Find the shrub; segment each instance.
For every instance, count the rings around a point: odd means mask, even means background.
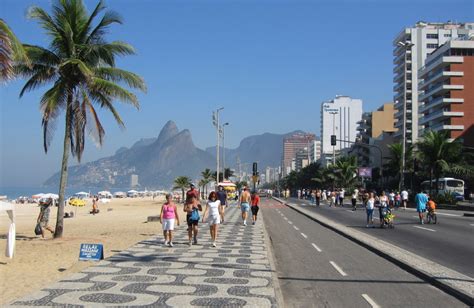
[[[450,192],[444,192],[443,194],[439,194],[433,198],[436,204],[443,204],[456,205],[457,201],[454,195]]]

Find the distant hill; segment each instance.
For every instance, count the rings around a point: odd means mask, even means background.
[[[142,187],[157,188],[170,188],[175,178],[183,175],[194,179],[199,177],[201,171],[215,165],[215,159],[208,153],[195,147],[189,129],[179,131],[174,122],[168,120],[157,138],[142,139],[137,142],[129,149],[123,147],[116,151],[115,155],[92,162],[70,167],[68,177],[68,185],[74,187],[130,187],[131,174],[137,174],[139,183]],[[47,186],[59,184],[59,172],[48,179],[43,185]]]
[[[255,135],[244,138],[236,149],[225,149],[226,165],[232,168],[237,168],[237,157],[243,163],[258,162],[258,167],[261,172],[267,167],[276,167],[281,165],[281,163],[283,152],[283,139],[287,136],[297,133],[302,133],[302,131],[296,131],[285,134],[278,134],[266,133],[259,135]],[[210,147],[205,150],[215,158],[216,156],[216,147]]]

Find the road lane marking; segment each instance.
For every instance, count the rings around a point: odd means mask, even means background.
[[[312,243],[312,246],[319,252],[323,251],[316,245],[317,244]]]
[[[300,204],[303,206],[306,206],[306,204],[304,203]]]
[[[307,238],[307,235],[303,233],[300,234],[305,238]]]
[[[474,224],[469,224],[472,226],[474,226]]]
[[[347,276],[347,275],[335,262],[331,261],[330,260],[330,264],[343,276]]]
[[[435,213],[438,215],[452,216],[455,217],[462,217],[462,215],[453,214],[438,212]]]
[[[288,218],[284,216],[283,218],[286,220],[288,220]]]
[[[350,210],[346,210],[346,211],[352,213],[356,211]]]
[[[293,226],[295,230],[299,230],[299,228],[295,226]]]
[[[288,221],[289,224],[294,224],[290,221]]]
[[[380,308],[380,306],[376,303],[375,302],[375,301],[366,294],[362,294],[362,297],[370,304],[372,308]]]
[[[436,230],[431,229],[423,227],[417,226],[413,226],[416,228],[425,230],[433,232],[436,232]]]

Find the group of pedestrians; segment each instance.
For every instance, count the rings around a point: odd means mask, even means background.
[[[218,191],[212,191],[208,196],[202,218],[199,212],[203,212],[199,193],[194,184],[190,183],[190,188],[186,194],[183,210],[186,214],[186,218],[188,237],[188,246],[195,245],[198,243],[198,235],[199,231],[198,226],[200,221],[203,223],[207,222],[209,223],[212,246],[217,248],[217,242],[218,226],[224,222],[225,209],[228,205],[227,200],[227,195],[222,186],[218,186]],[[173,248],[173,234],[175,223],[179,226],[180,224],[179,212],[176,205],[173,201],[173,194],[166,194],[166,201],[161,208],[160,221],[162,225],[164,240],[164,244]],[[239,198],[239,203],[241,210],[243,225],[247,225],[248,212],[252,210],[252,223],[256,224],[260,199],[257,193],[250,194],[247,187],[244,187],[242,193]]]

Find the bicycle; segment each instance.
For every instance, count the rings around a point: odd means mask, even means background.
[[[426,221],[429,225],[433,220],[433,224],[437,224],[437,216],[435,211],[428,211],[426,217]]]

